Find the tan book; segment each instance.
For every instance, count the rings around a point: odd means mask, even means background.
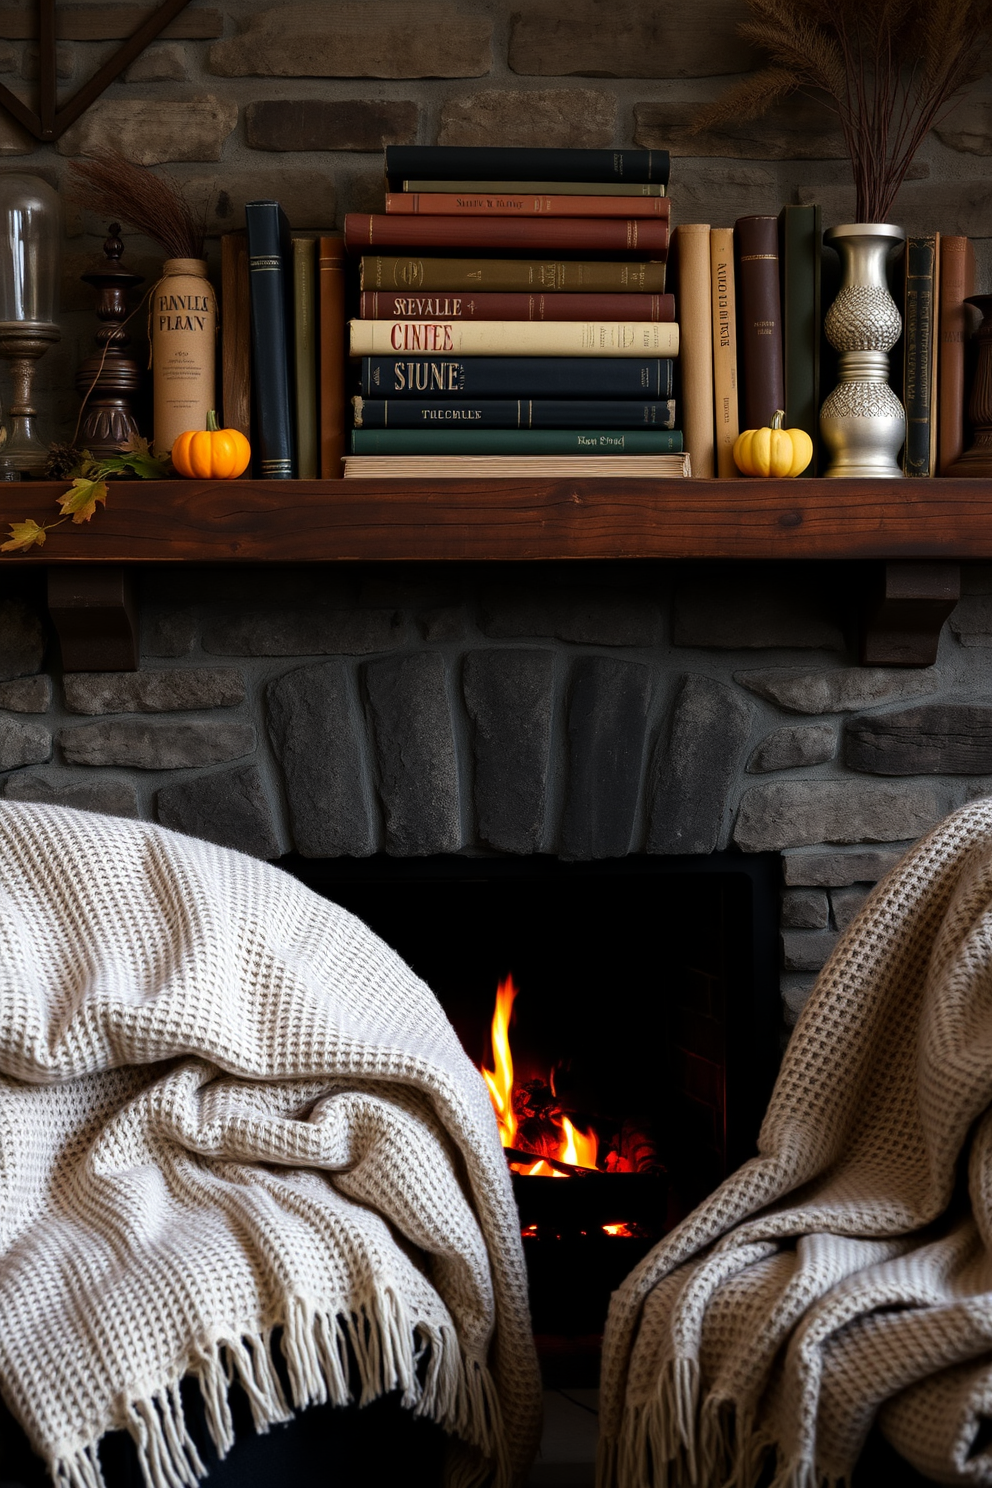
[[[733,458],[733,447],[739,434],[736,313],[733,230],[728,228],[712,228],[710,235],[712,302],[712,326],[716,470],[720,478],[733,478],[740,474]]]
[[[458,479],[591,477],[634,478],[684,478],[692,474],[689,457],[684,454],[647,456],[469,456],[465,455],[401,456],[346,456],[344,463],[344,477],[372,479],[392,478],[413,479],[454,478]]]
[[[710,239],[710,224],[681,224],[673,231],[673,248],[676,282],[676,311],[682,330],[680,353],[682,388],[681,417],[685,449],[691,459],[693,476],[712,477],[715,473],[714,381]]]
[[[671,322],[514,321],[436,320],[353,320],[349,322],[351,356],[414,354],[421,356],[452,356],[675,357],[679,351],[679,326]]]
[[[965,236],[950,235],[941,237],[938,372],[938,474],[943,475],[965,449],[965,413],[967,401],[965,370],[966,345],[973,318],[977,318],[977,312],[965,303],[966,298],[975,293],[975,252],[973,243]]]

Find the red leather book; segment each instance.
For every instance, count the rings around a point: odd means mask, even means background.
[[[785,408],[783,337],[779,267],[779,236],[777,216],[749,216],[738,219],[734,228],[737,257],[737,290],[739,325],[738,355],[742,378],[741,427],[752,429],[769,425],[776,411]]]
[[[392,291],[365,291],[361,293],[359,314],[361,319],[462,319],[512,321],[624,320],[670,322],[675,320],[675,303],[673,294],[575,293],[449,292],[411,294]]]
[[[612,256],[633,255],[643,258],[665,259],[669,242],[669,222],[649,219],[565,218],[547,220],[494,217],[469,218],[351,213],[344,219],[344,240],[347,251],[360,254],[371,248],[422,248],[492,250],[519,250],[523,252],[601,252]]]
[[[392,215],[503,216],[521,219],[536,217],[601,217],[648,218],[669,221],[672,201],[667,197],[558,195],[541,193],[511,194],[487,192],[389,192],[385,200],[386,213]]]

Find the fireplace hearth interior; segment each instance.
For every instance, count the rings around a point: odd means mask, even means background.
[[[650,1246],[752,1151],[776,1063],[778,1016],[776,956],[778,865],[776,856],[726,853],[703,858],[629,858],[574,865],[554,858],[281,859],[281,866],[359,916],[398,951],[435,992],[475,1065],[494,1069],[492,1022],[497,986],[511,978],[517,990],[510,1028],[516,1117],[514,1181],[528,1266],[533,1317],[548,1376],[577,1385],[588,1380],[610,1293]],[[596,1153],[531,1174],[563,1119],[596,1144]]]

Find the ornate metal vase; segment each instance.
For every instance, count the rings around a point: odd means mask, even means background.
[[[903,229],[885,224],[847,224],[827,230],[824,241],[836,247],[841,258],[841,289],[826,315],[824,329],[828,340],[839,354],[839,382],[820,410],[820,432],[832,460],[825,474],[830,477],[900,477],[903,473],[896,459],[905,440],[905,411],[888,384],[889,352],[898,340],[903,322],[886,283],[886,262],[894,248],[905,240]]]

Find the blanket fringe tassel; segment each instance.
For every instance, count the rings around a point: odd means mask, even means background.
[[[207,1429],[221,1459],[235,1442],[228,1390],[235,1379],[246,1394],[256,1431],[263,1433],[308,1405],[328,1402],[340,1406],[356,1403],[362,1407],[385,1393],[399,1392],[403,1407],[435,1421],[459,1441],[449,1459],[448,1488],[511,1488],[512,1472],[506,1459],[499,1402],[493,1379],[484,1363],[464,1358],[454,1326],[413,1320],[395,1289],[384,1287],[347,1315],[331,1314],[300,1297],[289,1298],[282,1328],[281,1350],[292,1399],[288,1401],[273,1356],[274,1328],[209,1341],[193,1352],[185,1373],[197,1380],[203,1399]],[[194,1488],[208,1471],[187,1429],[178,1380],[122,1405],[114,1424],[129,1432],[136,1447],[147,1488]],[[56,1488],[106,1488],[95,1441],[48,1464]]]

